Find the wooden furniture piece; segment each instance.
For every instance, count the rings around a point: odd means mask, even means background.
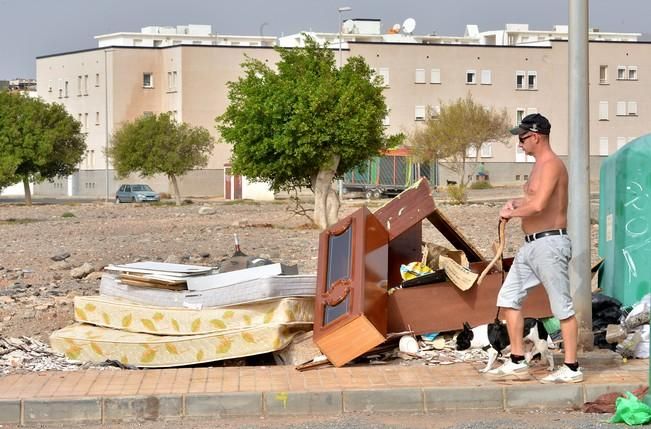
[[[341,366],[385,341],[387,325],[387,281],[388,233],[376,218],[365,207],[358,210],[329,229],[320,234],[314,326],[314,340],[319,348],[335,366]]]
[[[320,235],[314,332],[315,343],[335,366],[341,366],[383,342],[388,332],[412,331],[416,334],[462,329],[464,322],[476,325],[493,321],[497,313],[496,298],[505,274],[501,269],[493,268],[483,281],[466,291],[462,291],[448,281],[444,281],[406,288],[391,289],[401,286],[400,266],[422,259],[422,221],[426,219],[437,228],[453,247],[464,252],[473,271],[480,273],[489,263],[435,205],[427,179],[422,179],[372,214],[364,207]],[[528,317],[550,317],[551,312],[544,288],[540,285],[532,289],[523,309],[523,314]],[[511,260],[506,258],[503,269],[508,270]]]

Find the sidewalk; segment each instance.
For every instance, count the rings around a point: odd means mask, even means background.
[[[543,385],[537,381],[548,373],[542,365],[532,368],[533,379],[508,383],[491,381],[478,372],[484,363],[427,366],[419,361],[397,364],[332,367],[300,372],[289,366],[190,368],[128,371],[120,370],[33,373],[0,377],[0,424],[81,423],[102,423],[122,421],[241,416],[304,415],[333,415],[351,412],[398,412],[425,413],[448,409],[492,409],[497,410],[539,408],[577,409],[605,392],[632,390],[648,383],[648,360],[631,360],[625,363],[610,351],[598,350],[578,356],[586,376],[583,383],[568,385]]]

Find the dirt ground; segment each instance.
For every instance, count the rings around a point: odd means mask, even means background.
[[[0,202],[0,335],[7,337],[29,336],[47,341],[50,333],[73,322],[72,298],[76,295],[97,295],[101,270],[107,265],[149,260],[217,266],[234,251],[234,234],[238,234],[243,252],[288,264],[298,264],[299,273],[316,273],[319,231],[310,227],[306,218],[288,212],[286,201],[262,203],[195,199],[193,203],[177,207],[170,204],[116,204],[103,202],[38,204],[28,207],[22,204]],[[457,206],[437,201],[438,207],[489,260],[492,256],[491,245],[497,238],[498,211],[502,203],[487,200],[518,193],[517,189],[504,190],[484,190],[476,194],[484,201]],[[508,224],[505,256],[513,256],[522,241],[519,220]],[[386,201],[345,200],[339,216],[348,214],[365,204],[373,211]],[[423,240],[447,246],[451,245],[425,220]],[[92,266],[91,273],[82,278],[74,278],[74,269],[86,263]],[[593,226],[593,258],[596,253],[597,228]],[[52,259],[66,254],[71,255],[58,263]],[[212,214],[200,214],[204,207],[214,209]]]

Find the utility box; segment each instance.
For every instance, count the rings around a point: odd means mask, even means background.
[[[651,133],[632,141],[607,158],[601,166],[600,175],[599,249],[599,254],[605,260],[598,279],[600,287],[605,294],[619,300],[625,305],[631,305],[639,301],[645,294],[649,293],[651,280]]]

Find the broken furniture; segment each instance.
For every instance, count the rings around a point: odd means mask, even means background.
[[[314,327],[315,343],[335,366],[341,366],[370,350],[382,342],[387,333],[409,331],[418,334],[461,329],[465,321],[473,326],[493,321],[496,315],[496,298],[505,273],[495,266],[481,282],[464,292],[447,280],[401,289],[400,265],[422,260],[422,221],[426,219],[457,249],[462,250],[466,255],[472,271],[479,273],[489,264],[480,253],[452,224],[435,205],[427,179],[422,179],[372,214],[363,207],[320,235]],[[552,315],[544,288],[540,285],[530,290],[522,313],[527,317],[544,317]],[[508,270],[513,258],[503,260],[503,266]],[[389,295],[387,290],[397,288]]]

